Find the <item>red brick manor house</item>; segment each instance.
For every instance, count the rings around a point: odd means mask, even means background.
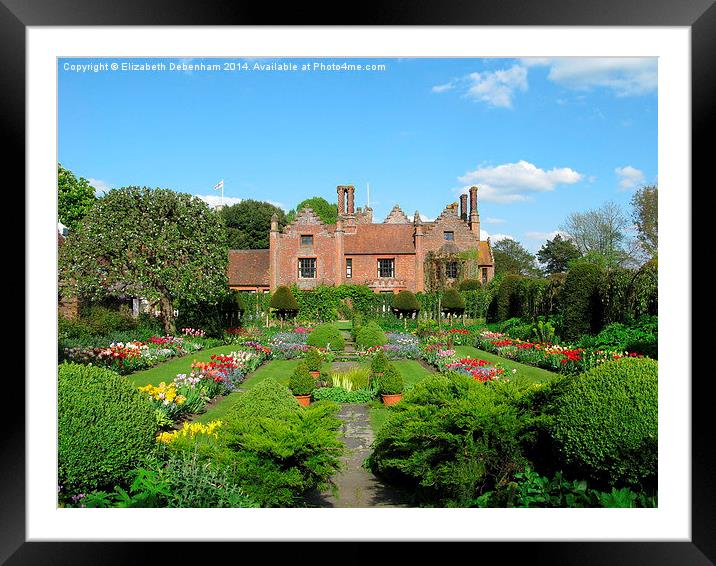
[[[433,222],[422,222],[417,211],[411,221],[397,204],[382,223],[373,223],[371,207],[354,209],[355,191],[354,186],[337,186],[338,215],[336,224],[325,224],[309,207],[299,211],[292,223],[279,231],[277,217],[272,218],[269,249],[251,250],[229,250],[228,285],[235,290],[261,292],[272,290],[278,286],[295,284],[301,289],[310,289],[319,285],[362,284],[377,292],[426,291],[438,289],[466,278],[477,279],[486,284],[494,276],[494,261],[489,241],[480,241],[480,222],[477,207],[477,186],[469,189],[470,208],[468,213],[468,194],[461,195],[459,212],[457,203],[448,205]]]

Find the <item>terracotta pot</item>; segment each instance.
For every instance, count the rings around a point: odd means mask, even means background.
[[[400,394],[395,394],[389,395],[381,394],[383,404],[387,406],[396,404],[397,403],[402,399],[402,393],[398,393]]]
[[[320,378],[320,371],[310,371],[310,375],[315,379],[317,379],[319,376]]]
[[[295,398],[301,406],[309,406],[311,402],[311,395],[294,395]]]

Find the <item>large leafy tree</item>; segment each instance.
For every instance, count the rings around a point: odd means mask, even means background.
[[[76,229],[79,223],[97,201],[95,194],[94,189],[85,178],[81,177],[77,178],[70,170],[66,169],[58,162],[58,215],[59,221],[67,227],[71,231]]]
[[[568,238],[563,238],[559,233],[551,240],[547,240],[538,252],[537,257],[540,263],[544,265],[544,270],[549,274],[566,272],[568,268],[569,262],[580,257],[581,253],[578,247]]]
[[[271,218],[274,213],[278,216],[279,229],[286,225],[286,216],[283,210],[271,203],[250,199],[246,199],[234,205],[221,209],[220,214],[227,229],[228,245],[230,249],[265,249],[269,247],[269,241]]]
[[[637,229],[637,238],[644,252],[651,258],[656,257],[658,252],[658,186],[644,186],[637,190],[634,195],[631,202],[633,207],[632,218]]]
[[[613,202],[608,202],[599,208],[570,214],[561,228],[571,236],[582,254],[587,261],[601,265],[606,268],[625,267],[632,265],[635,260],[635,251],[633,243],[628,234],[630,223],[623,210],[619,205]]]
[[[289,223],[293,221],[298,211],[304,208],[311,208],[314,213],[319,216],[324,223],[329,224],[335,224],[337,220],[337,203],[330,203],[322,197],[313,197],[304,200],[297,205],[296,208],[290,211],[287,216],[287,220]]]
[[[504,238],[492,244],[492,250],[495,263],[495,274],[516,274],[528,276],[539,275],[540,272],[535,263],[535,256],[523,247],[520,243],[513,239],[509,238]]]
[[[227,285],[226,271],[228,259],[225,229],[217,214],[199,198],[165,189],[128,187],[108,192],[89,212],[77,229],[71,233],[60,251],[60,277],[71,283],[74,292],[92,298],[107,296],[139,296],[159,303],[165,332],[175,333],[174,304],[177,298],[193,301],[212,301],[224,295]]]

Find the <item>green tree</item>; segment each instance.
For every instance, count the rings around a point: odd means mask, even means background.
[[[225,294],[227,285],[226,271],[228,259],[225,229],[217,215],[200,198],[166,189],[128,187],[110,191],[92,208],[76,231],[72,232],[60,250],[60,277],[71,282],[74,293],[95,298],[106,296],[137,296],[159,302],[164,328],[167,333],[175,333],[174,302],[179,298],[189,301],[212,301]]]
[[[269,245],[271,218],[274,213],[278,216],[279,230],[286,225],[286,216],[283,210],[271,203],[250,199],[246,199],[234,205],[221,209],[220,215],[227,229],[227,235],[229,249],[267,249]]]
[[[610,268],[621,266],[627,267],[633,264],[635,259],[633,247],[628,237],[627,231],[630,223],[621,207],[613,202],[607,202],[599,208],[570,214],[561,229],[570,235],[586,260],[605,267]]]
[[[65,225],[70,231],[75,230],[81,220],[93,206],[97,200],[95,194],[94,189],[84,177],[77,178],[70,170],[64,168],[58,162],[58,217],[61,223]]]
[[[563,238],[559,233],[551,240],[547,240],[538,252],[537,257],[541,264],[545,265],[545,271],[549,274],[566,272],[569,266],[569,262],[581,256],[581,252],[571,239]]]
[[[651,258],[657,257],[658,249],[658,186],[644,186],[637,190],[632,199],[631,203],[633,207],[632,217],[637,229],[637,238],[644,252]]]
[[[535,263],[535,256],[528,251],[518,242],[510,238],[506,238],[492,243],[492,250],[495,263],[495,273],[500,274],[537,275],[540,273]]]
[[[314,213],[320,217],[325,224],[335,224],[337,220],[337,205],[334,203],[330,203],[322,197],[314,197],[304,200],[297,205],[295,209],[291,210],[287,215],[287,221],[288,223],[292,222],[298,212],[304,208],[311,208]]]

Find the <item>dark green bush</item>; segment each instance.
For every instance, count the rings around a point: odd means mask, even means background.
[[[488,318],[490,322],[500,322],[512,318],[517,318],[521,317],[523,313],[521,291],[521,283],[522,277],[518,275],[508,274],[503,277],[499,283],[499,287],[491,302],[488,312]]]
[[[301,409],[288,389],[269,378],[242,395],[236,406],[225,416],[220,439],[223,449],[212,457],[231,466],[235,474],[234,480],[252,500],[264,507],[290,507],[299,505],[307,491],[330,486],[331,477],[340,467],[340,460],[344,447],[337,437],[341,422],[336,416],[340,405],[327,401],[321,401]]]
[[[577,263],[569,271],[561,291],[560,301],[563,306],[563,337],[567,340],[577,340],[585,334],[596,334],[601,330],[602,316],[601,301],[599,291],[602,275],[602,271],[600,267],[594,264],[584,263]]]
[[[376,351],[372,358],[370,367],[371,375],[374,376],[377,374],[381,374],[385,372],[388,365],[387,357],[384,350],[381,349]]]
[[[344,340],[340,331],[335,325],[328,323],[317,326],[312,332],[307,339],[307,343],[312,346],[320,348],[330,348],[331,351],[343,350],[344,346]]]
[[[399,370],[392,364],[389,363],[382,376],[378,378],[379,392],[384,395],[393,395],[402,393],[404,390],[404,380]]]
[[[278,317],[282,319],[294,317],[298,313],[299,307],[298,303],[293,295],[290,288],[286,286],[279,286],[272,295],[270,301],[270,308],[274,309]]]
[[[514,401],[519,398],[520,390],[516,384],[503,382],[480,383],[465,376],[431,375],[416,384],[394,408],[376,437],[374,451],[368,461],[370,468],[388,481],[405,486],[413,491],[421,501],[432,505],[469,506],[484,492],[510,480],[528,465],[522,450],[525,423]]]
[[[323,362],[323,358],[319,350],[315,348],[310,348],[306,354],[305,361],[309,371],[321,371],[321,367]]]
[[[88,491],[125,484],[129,471],[138,466],[154,449],[157,426],[153,407],[147,398],[125,379],[110,370],[77,364],[60,364],[58,371],[58,473],[59,481],[66,491]]]
[[[315,388],[315,381],[310,374],[309,369],[305,362],[302,362],[297,365],[292,374],[289,381],[289,387],[294,395],[310,395]]]
[[[376,346],[381,346],[388,343],[388,340],[382,328],[375,322],[370,322],[360,328],[356,334],[356,345],[361,349],[367,349]]]
[[[566,468],[572,469],[577,477],[587,478],[612,486],[652,485],[655,481],[657,472],[658,408],[658,362],[648,359],[624,358],[595,367],[571,381],[557,402],[555,420],[552,432],[557,448]]]
[[[420,310],[420,305],[416,297],[412,292],[405,290],[391,296],[391,305],[393,312],[402,316],[411,316]]]
[[[92,335],[106,335],[115,332],[131,330],[137,327],[137,321],[131,316],[131,312],[127,309],[117,310],[102,306],[91,306],[81,310],[80,323],[86,325]]]
[[[465,302],[459,292],[454,288],[448,288],[443,294],[441,304],[441,308],[444,313],[451,315],[461,315],[465,309]]]
[[[482,285],[480,281],[476,279],[463,279],[458,286],[458,291],[477,291],[481,289]]]
[[[315,401],[326,400],[333,401],[339,403],[366,403],[375,398],[375,392],[370,389],[363,389],[348,391],[340,387],[323,387],[314,390],[313,397]]]

